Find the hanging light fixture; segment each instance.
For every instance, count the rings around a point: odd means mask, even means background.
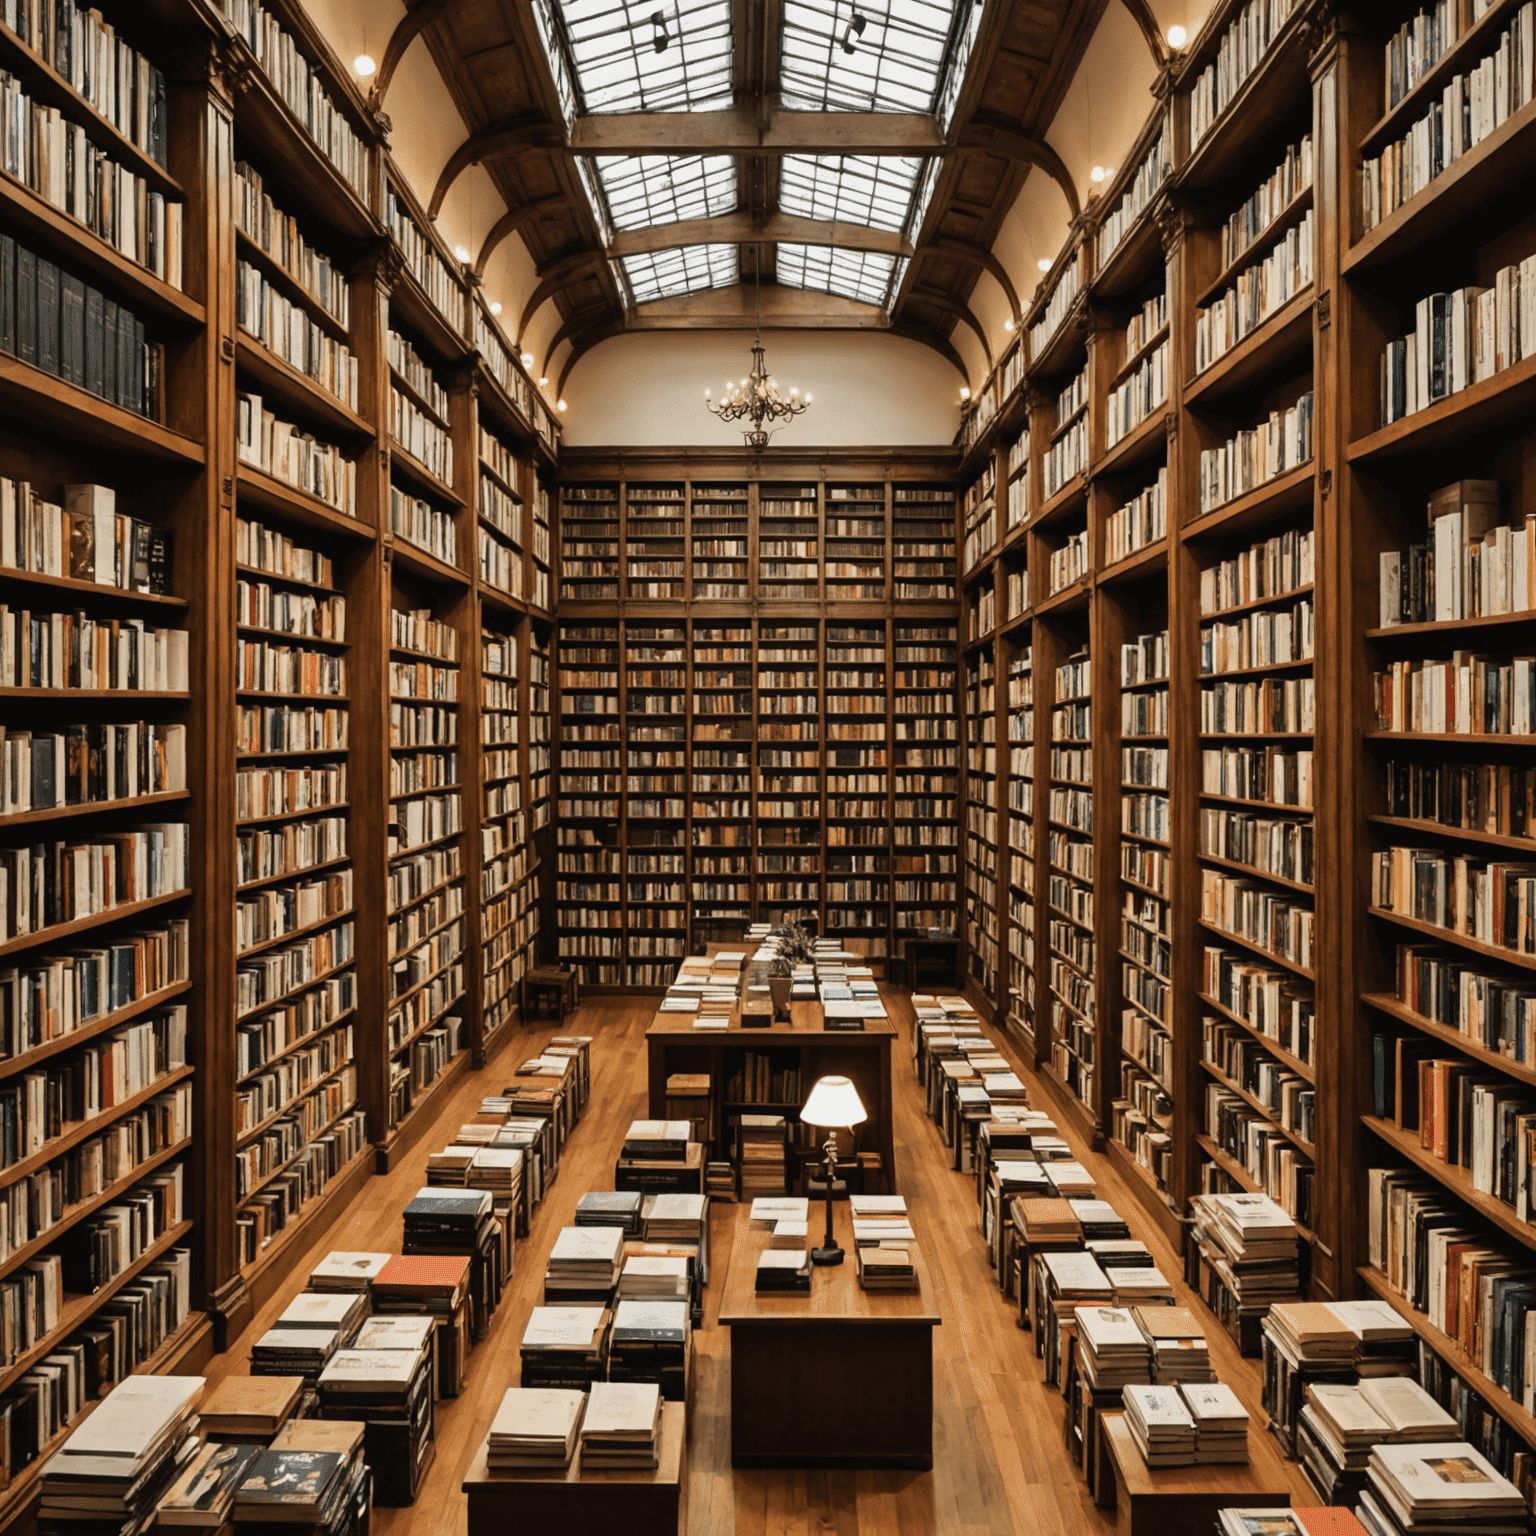
[[[780,394],[776,381],[768,372],[760,331],[761,307],[760,249],[755,254],[756,313],[752,368],[748,377],[738,382],[728,382],[721,400],[715,403],[710,388],[704,391],[706,408],[727,424],[750,422],[750,430],[742,430],[745,444],[758,452],[766,447],[773,432],[805,411],[813,399],[810,393],[801,396],[798,387],[790,389],[787,397]]]

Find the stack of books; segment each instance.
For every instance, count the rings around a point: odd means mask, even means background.
[[[1090,1391],[1118,1390],[1128,1385],[1150,1383],[1152,1348],[1131,1310],[1120,1307],[1079,1307],[1074,1310],[1083,1376]]]
[[[1296,1299],[1299,1285],[1299,1235],[1293,1221],[1275,1201],[1258,1193],[1194,1195],[1190,1202],[1195,1221],[1192,1234],[1199,1249],[1244,1310],[1264,1310],[1276,1303]]]
[[[642,1208],[642,1228],[644,1239],[653,1242],[683,1242],[703,1245],[706,1234],[707,1196],[703,1194],[662,1193],[646,1196]]]
[[[1047,1181],[1052,1191],[1059,1199],[1084,1199],[1094,1197],[1095,1185],[1092,1176],[1081,1163],[1068,1159],[1045,1163]]]
[[[205,1387],[203,1377],[131,1375],[111,1390],[89,1418],[79,1425],[41,1469],[39,1525],[134,1532],[145,1529],[156,1506],[196,1447],[194,1414]]]
[[[428,1186],[419,1190],[405,1209],[403,1242],[405,1254],[437,1254],[470,1255],[479,1252],[485,1245],[494,1217],[493,1200],[487,1191],[458,1188],[436,1188]]]
[[[605,1307],[586,1305],[568,1306],[534,1306],[520,1342],[521,1369],[520,1382],[523,1387],[559,1387],[584,1391],[607,1374],[611,1312]]]
[[[1059,1318],[1068,1319],[1078,1305],[1113,1306],[1113,1287],[1095,1259],[1085,1252],[1068,1250],[1042,1253],[1037,1259],[1045,1272],[1047,1295]]]
[[[689,1126],[688,1140],[700,1143],[709,1143],[713,1138],[713,1112],[711,1078],[707,1073],[674,1073],[667,1078],[665,1109],[666,1118],[671,1121],[686,1121]]]
[[[372,1477],[365,1455],[365,1426],[355,1421],[310,1418],[290,1420],[277,1434],[267,1450],[275,1452],[333,1455],[341,1458],[343,1465],[339,1492],[334,1492],[326,1502],[331,1514],[315,1536],[352,1536],[367,1529],[372,1498]]]
[[[477,1150],[476,1146],[458,1143],[429,1154],[427,1166],[428,1185],[433,1187],[464,1188],[467,1182],[467,1176]]]
[[[743,1199],[765,1194],[783,1194],[786,1187],[787,1157],[785,1119],[781,1114],[743,1114],[737,1119],[740,1162],[740,1191]]]
[[[1370,1453],[1377,1444],[1443,1441],[1457,1433],[1457,1421],[1417,1383],[1406,1377],[1379,1377],[1357,1384],[1322,1381],[1309,1383],[1296,1426],[1296,1446],[1307,1478],[1327,1503],[1352,1502],[1366,1486]]]
[[[333,1251],[310,1274],[307,1287],[313,1291],[358,1291],[368,1297],[373,1282],[391,1255],[384,1253],[372,1253]]]
[[[1215,1536],[1367,1536],[1365,1529],[1353,1514],[1338,1508],[1319,1507],[1294,1510],[1283,1508],[1237,1508],[1220,1510]]]
[[[433,1365],[429,1337],[417,1332],[417,1348],[369,1347],[340,1350],[322,1373],[318,1385],[322,1413],[327,1420],[364,1424],[364,1454],[373,1473],[375,1501],[397,1506],[413,1503],[422,1477],[434,1454]],[[429,1318],[408,1321],[431,1324]]]
[[[293,1298],[275,1322],[274,1328],[286,1330],[290,1329],[313,1328],[334,1331],[337,1336],[337,1348],[345,1348],[350,1344],[367,1314],[367,1298],[362,1292],[305,1292]]]
[[[755,1277],[755,1290],[765,1293],[810,1293],[812,1264],[809,1251],[802,1248],[797,1251],[769,1249],[762,1250],[758,1258]]]
[[[1131,1309],[1151,1349],[1151,1382],[1161,1385],[1176,1385],[1186,1382],[1203,1383],[1214,1379],[1206,1337],[1195,1315],[1186,1308],[1164,1306],[1146,1306]]]
[[[1129,1306],[1162,1300],[1171,1305],[1174,1299],[1173,1285],[1155,1265],[1116,1266],[1102,1266],[1113,1288],[1115,1306]]]
[[[201,1434],[227,1439],[259,1440],[264,1444],[272,1438],[295,1411],[303,1395],[304,1382],[301,1376],[230,1376],[205,1396],[198,1412]]]
[[[1127,1427],[1148,1468],[1194,1464],[1197,1439],[1196,1424],[1178,1388],[1148,1385],[1132,1385],[1124,1388],[1125,1418]]]
[[[687,1301],[690,1290],[689,1260],[685,1257],[670,1255],[637,1255],[623,1257],[617,1292],[619,1299]]]
[[[469,1302],[470,1258],[460,1255],[393,1256],[373,1284],[374,1309],[382,1314],[423,1316],[435,1319],[439,1325],[434,1336],[438,1396],[455,1397],[462,1390],[469,1347]]]
[[[619,1226],[570,1226],[561,1230],[552,1246],[544,1277],[544,1298],[551,1303],[581,1301],[608,1303],[619,1278],[621,1257],[625,1234]]]
[[[691,1121],[681,1118],[674,1120],[636,1120],[631,1123],[624,1142],[622,1154],[623,1158],[647,1161],[680,1161],[686,1158],[688,1144],[691,1138]]]
[[[250,1369],[253,1376],[300,1376],[312,1385],[340,1344],[336,1328],[308,1327],[268,1329],[252,1346]]]
[[[690,1319],[687,1303],[682,1300],[652,1300],[620,1299],[614,1313],[611,1334],[608,1379],[615,1382],[650,1382],[658,1385],[665,1400],[686,1401],[690,1339]]]
[[[734,1202],[736,1198],[736,1169],[729,1161],[708,1161],[705,1170],[705,1192],[711,1198]]]
[[[580,1197],[575,1214],[575,1225],[579,1227],[611,1226],[620,1228],[627,1236],[636,1236],[640,1233],[643,1196],[639,1191],[589,1191]]]
[[[231,1515],[236,1524],[268,1522],[330,1527],[344,1515],[350,1504],[353,1458],[340,1450],[316,1450],[273,1447],[258,1453],[235,1492]],[[352,1437],[361,1439],[360,1428],[353,1426]]]
[[[1085,1251],[1091,1252],[1104,1268],[1156,1268],[1154,1257],[1144,1243],[1134,1239],[1120,1239],[1096,1239],[1084,1242]]]
[[[486,1443],[487,1466],[492,1471],[527,1469],[557,1469],[569,1467],[587,1404],[587,1395],[581,1391],[553,1388],[508,1388],[491,1424]]]
[[[808,1223],[810,1202],[807,1197],[781,1196],[759,1196],[752,1200],[749,1216],[749,1225],[752,1230],[763,1230],[774,1231],[783,1222]]]
[[[1069,1201],[1079,1224],[1085,1244],[1091,1246],[1095,1244],[1130,1240],[1129,1226],[1108,1201],[1091,1197],[1076,1197]],[[1056,1164],[1057,1168],[1074,1165]]]
[[[906,1212],[904,1199],[900,1196],[850,1196],[850,1203],[855,1247],[870,1246],[886,1242],[904,1244],[915,1242],[915,1235]]]
[[[1249,1457],[1247,1438],[1249,1415],[1229,1385],[1218,1381],[1202,1384],[1187,1383],[1178,1388],[1195,1422],[1197,1439],[1195,1453],[1195,1464],[1247,1464]]]
[[[372,1317],[364,1322],[353,1344],[356,1349],[390,1349],[418,1354],[431,1343],[437,1324],[435,1318],[419,1315],[382,1315]]]
[[[595,1382],[590,1390],[586,1412],[580,1429],[581,1461],[582,1468],[626,1468],[655,1469],[658,1465],[662,1399],[658,1385],[644,1382]]]
[[[914,1261],[915,1248],[892,1239],[872,1245],[857,1245],[855,1251],[858,1281],[864,1289],[875,1291],[911,1291],[920,1289]]]
[[[769,1247],[774,1249],[793,1250],[805,1249],[809,1241],[809,1222],[787,1219],[775,1222],[769,1241]]]
[[[466,1178],[467,1188],[488,1192],[498,1212],[506,1213],[516,1208],[521,1201],[524,1154],[519,1147],[486,1145],[477,1148]]]
[[[229,1519],[236,1493],[256,1459],[267,1449],[266,1438],[257,1443],[222,1443],[217,1439],[206,1439],[191,1461],[185,1464],[155,1509],[155,1529],[214,1528],[224,1526]]]
[[[1082,1235],[1081,1225],[1070,1201],[1054,1197],[1019,1199],[1014,1208],[1026,1242],[1031,1247],[1049,1244],[1074,1243],[1081,1241]]]
[[[1470,1536],[1524,1536],[1529,1528],[1525,1500],[1515,1485],[1500,1475],[1480,1453],[1463,1440],[1422,1444],[1380,1445],[1369,1459],[1367,1487],[1360,1493],[1361,1520],[1382,1536],[1409,1536],[1421,1532],[1448,1533],[1464,1531]]]

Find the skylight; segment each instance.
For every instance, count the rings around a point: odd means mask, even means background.
[[[972,0],[783,0],[781,99],[786,107],[804,110],[833,110],[936,114],[951,63],[951,36],[957,31],[956,11],[972,9]],[[959,25],[971,31],[969,16]]]
[[[599,219],[612,231],[629,231],[730,212],[736,202],[736,160],[729,156],[593,156],[587,163],[591,173],[587,179],[589,194],[600,200]]]
[[[852,251],[836,247],[779,244],[777,256],[777,272],[780,283],[789,287],[822,291],[885,308],[889,307],[906,265],[906,258],[898,258],[882,253]]]
[[[563,101],[568,120],[578,114],[697,111],[724,108],[731,104],[733,55],[730,0],[537,0],[540,33],[559,86],[562,74],[569,74],[571,101]]]
[[[738,278],[738,247],[726,244],[707,244],[689,246],[625,257],[620,264],[633,302],[637,304],[687,293],[733,285]]]
[[[901,155],[785,155],[779,174],[779,206],[785,211],[809,219],[841,219],[875,229],[904,230],[912,210],[912,195],[924,162]]]

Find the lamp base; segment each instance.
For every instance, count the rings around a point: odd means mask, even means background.
[[[840,1265],[844,1260],[846,1251],[835,1245],[830,1247],[819,1247],[812,1250],[811,1256],[813,1265],[824,1267]]]

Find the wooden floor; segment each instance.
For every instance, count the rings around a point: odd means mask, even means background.
[[[732,1471],[729,1458],[728,1334],[713,1326],[730,1245],[730,1212],[717,1210],[705,1328],[695,1336],[695,1377],[688,1438],[688,1531],[699,1536],[812,1536],[1048,1536],[1052,1533],[1109,1533],[1113,1522],[1093,1507],[1061,1443],[1061,1397],[1043,1384],[1029,1335],[1016,1328],[1014,1307],[996,1289],[979,1232],[972,1180],[952,1171],[942,1137],[926,1115],[909,1059],[911,1010],[903,993],[888,998],[902,1035],[894,1065],[898,1181],[921,1237],[944,1321],[935,1334],[935,1463],[933,1472]],[[460,1484],[506,1387],[518,1381],[518,1339],[540,1291],[545,1256],[585,1190],[611,1187],[614,1163],[628,1123],[645,1114],[645,1032],[655,999],[604,999],[586,1004],[565,1029],[593,1035],[591,1097],[585,1117],[567,1143],[559,1174],[517,1250],[514,1275],[485,1342],[472,1353],[466,1394],[437,1406],[438,1455],[414,1508],[374,1512],[375,1536],[463,1536],[467,1522]],[[485,1070],[456,1084],[415,1152],[386,1177],[374,1178],[295,1270],[294,1280],[208,1372],[213,1379],[246,1370],[250,1346],[302,1284],[310,1266],[331,1249],[391,1251],[399,1246],[403,1206],[425,1179],[425,1159],[557,1029],[542,1026],[513,1037]],[[1215,1369],[1238,1391],[1255,1420],[1249,1439],[1255,1459],[1273,1457],[1260,1409],[1257,1364],[1240,1360],[1229,1340],[1195,1301],[1209,1328]],[[1180,1274],[1179,1263],[1103,1156],[1093,1154],[1065,1124],[1062,1131],[1171,1278]],[[1316,1503],[1296,1465],[1279,1462],[1296,1505]],[[1031,1083],[1032,1101],[1049,1108],[1045,1094]]]

